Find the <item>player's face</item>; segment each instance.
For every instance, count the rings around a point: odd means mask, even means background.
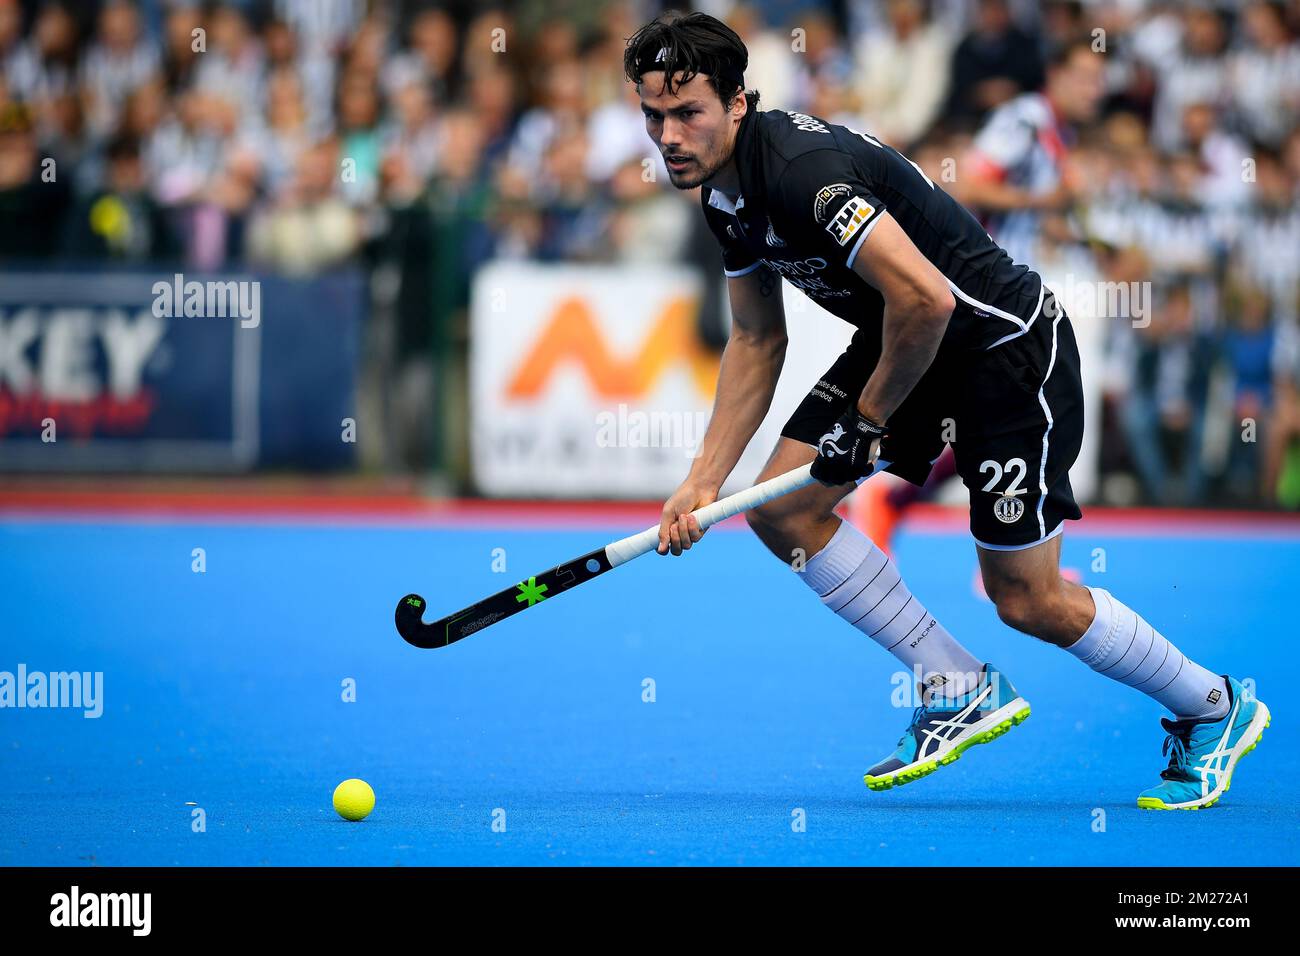
[[[648,133],[662,154],[673,186],[684,190],[694,188],[711,179],[731,158],[738,126],[747,108],[743,96],[736,97],[729,112],[725,109],[718,95],[703,75],[697,75],[671,92],[664,88],[665,75],[662,71],[643,75],[638,90]]]

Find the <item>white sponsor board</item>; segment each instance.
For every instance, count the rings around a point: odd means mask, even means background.
[[[651,498],[668,495],[686,475],[711,411],[718,356],[699,345],[694,333],[700,283],[690,270],[496,263],[478,272],[473,289],[471,351],[471,451],[476,484],[483,493],[495,496],[595,498]],[[772,409],[723,491],[747,486],[761,469],[791,411],[848,342],[852,329],[787,288],[786,293],[792,336],[785,368]]]

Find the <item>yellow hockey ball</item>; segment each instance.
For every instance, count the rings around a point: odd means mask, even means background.
[[[343,781],[333,791],[333,806],[341,817],[350,821],[360,821],[369,815],[375,805],[375,795],[373,789],[363,780],[354,778]]]

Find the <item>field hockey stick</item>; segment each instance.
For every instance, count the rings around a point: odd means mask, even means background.
[[[422,622],[426,601],[419,594],[408,594],[396,605],[395,620],[397,630],[408,643],[420,648],[444,647],[557,595],[589,581],[608,571],[656,549],[659,541],[659,524],[624,538],[523,581],[433,623]],[[812,484],[810,463],[712,503],[693,512],[702,532],[715,523]]]

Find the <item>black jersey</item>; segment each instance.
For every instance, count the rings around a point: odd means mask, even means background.
[[[740,123],[735,151],[741,193],[735,200],[706,186],[700,191],[706,220],[721,245],[726,275],[736,276],[766,265],[834,314],[878,338],[883,316],[883,296],[850,268],[864,241],[887,210],[917,247],[945,276],[957,302],[940,350],[989,348],[1025,334],[1042,312],[1044,288],[1038,274],[1014,262],[989,236],[975,217],[926,177],[919,167],[872,136],[801,113],[771,110],[750,112]]]

